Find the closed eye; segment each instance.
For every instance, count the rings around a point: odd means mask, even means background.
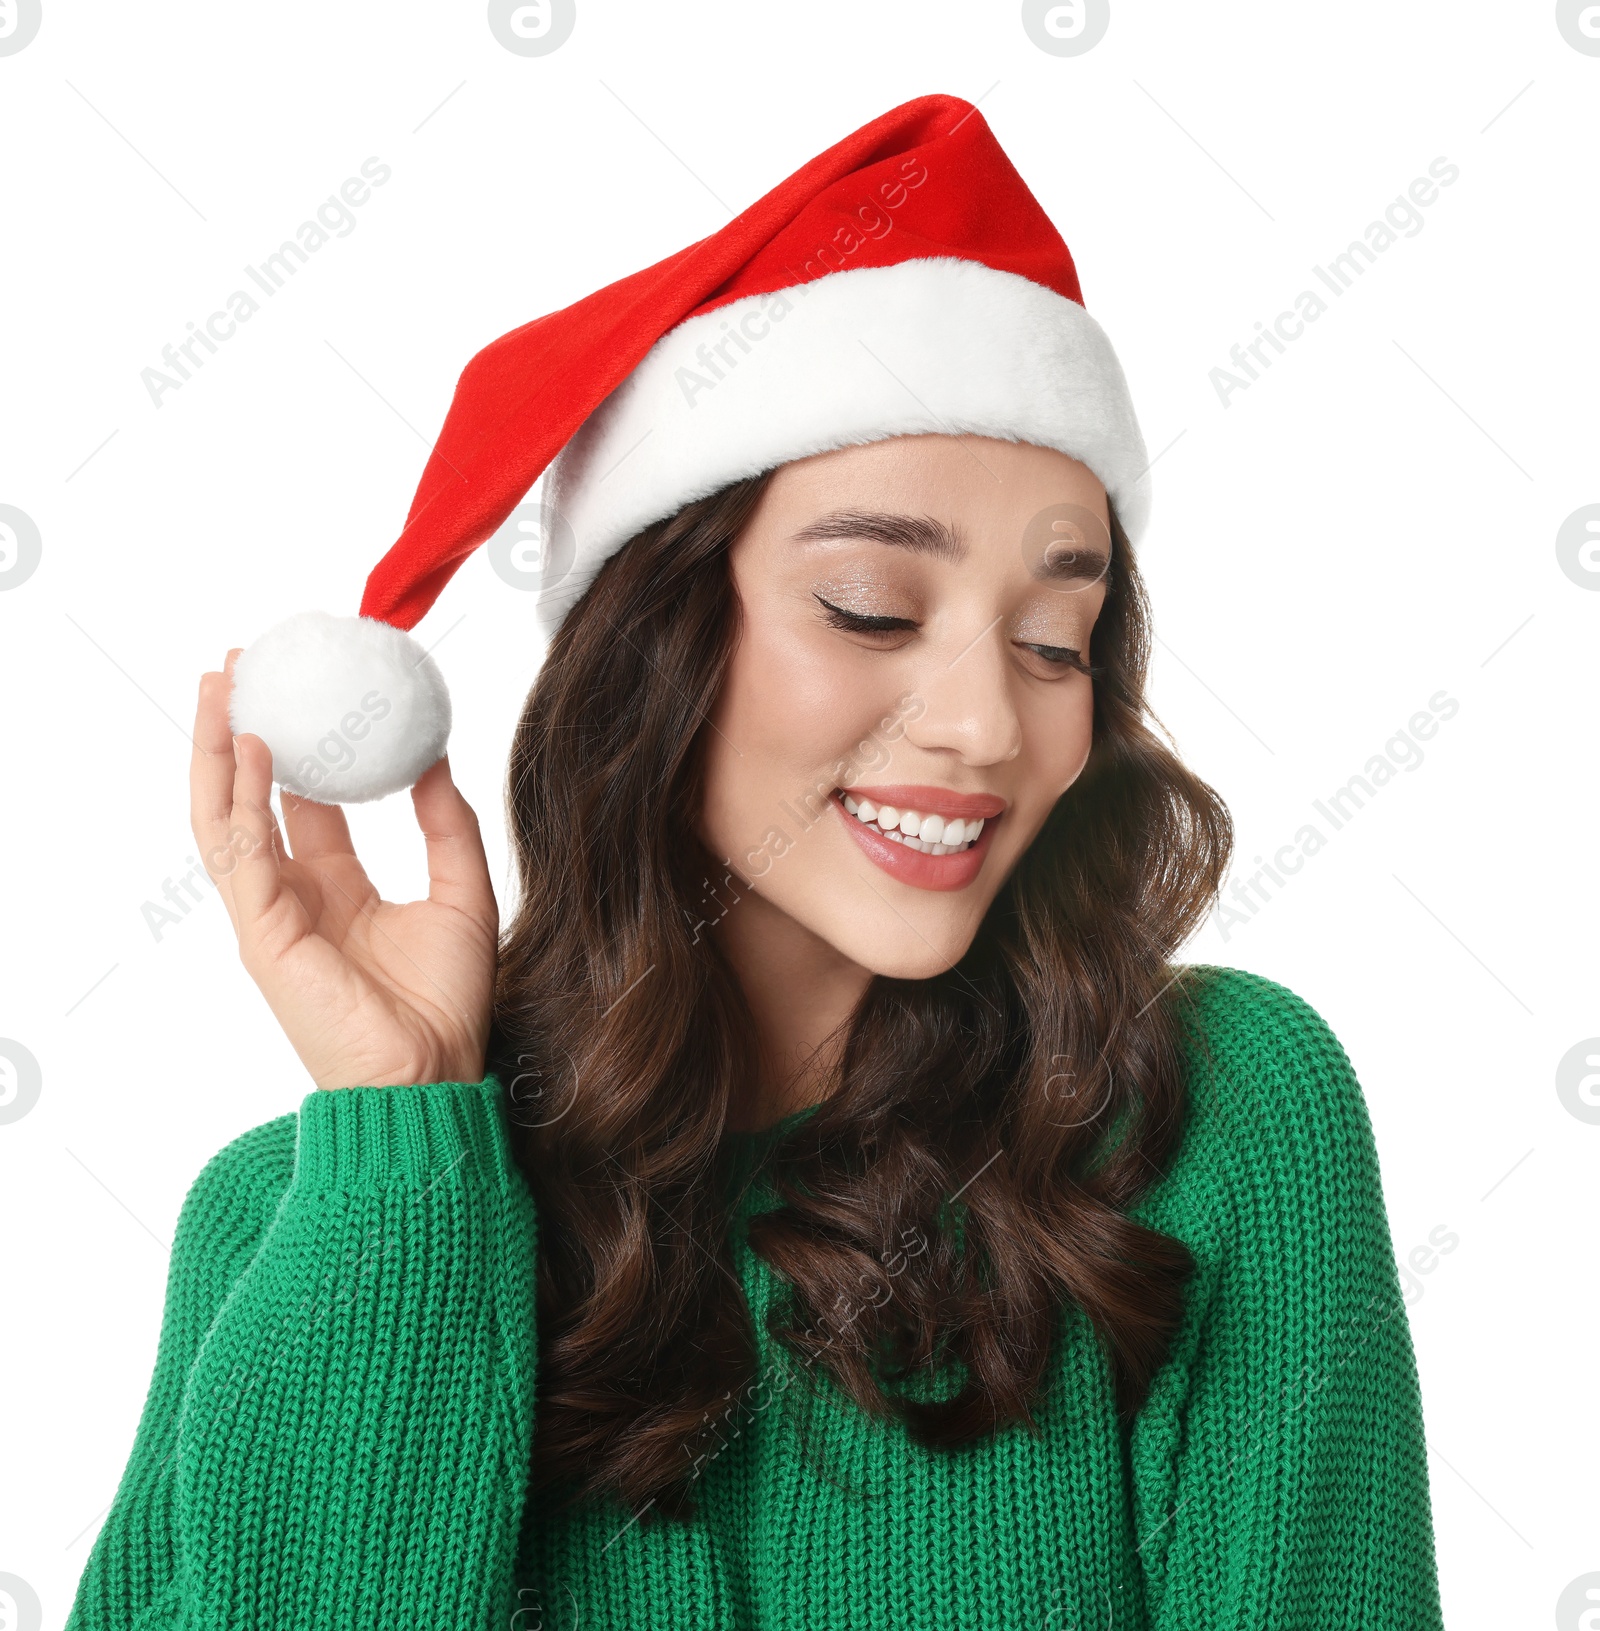
[[[853,612],[829,602],[813,590],[813,596],[823,609],[824,621],[831,627],[847,632],[864,635],[901,633],[919,627],[913,619]],[[1046,663],[1060,671],[1077,671],[1093,677],[1100,677],[1105,671],[1104,666],[1087,663],[1078,649],[1026,642],[1019,642],[1023,649],[1033,653]]]
[[[856,613],[832,604],[813,591],[815,598],[824,609],[824,620],[829,626],[849,632],[860,633],[900,632],[917,628],[912,619]]]
[[[1104,666],[1087,663],[1079,650],[1032,643],[1024,643],[1025,647],[1053,665],[1078,671],[1095,678],[1105,673]]]

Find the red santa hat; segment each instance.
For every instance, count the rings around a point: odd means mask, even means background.
[[[237,660],[231,712],[234,731],[259,733],[273,749],[275,778],[290,790],[325,803],[365,802],[408,786],[443,754],[450,724],[449,696],[435,664],[408,634],[466,558],[502,526],[538,483],[543,535],[563,558],[560,579],[538,597],[537,616],[551,633],[610,556],[643,527],[734,481],[822,451],[914,433],[975,434],[1055,448],[1082,462],[1101,480],[1131,541],[1137,543],[1149,514],[1148,459],[1125,379],[1108,337],[1086,310],[1071,253],[972,103],[938,94],[902,104],[821,153],[715,233],[649,267],[496,339],[467,364],[398,539],[369,575],[358,618],[303,613],[263,635]]]

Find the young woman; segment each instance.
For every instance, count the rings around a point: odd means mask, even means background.
[[[1226,809],[1152,731],[1143,691],[1151,630],[1127,517],[1142,517],[1142,443],[1024,190],[969,104],[927,97],[865,127],[717,235],[625,284],[622,307],[580,313],[594,402],[536,404],[562,448],[550,530],[572,529],[549,650],[513,742],[507,805],[521,888],[503,935],[476,823],[430,738],[412,795],[430,866],[426,901],[383,903],[364,874],[337,805],[295,794],[311,776],[284,720],[246,731],[249,652],[201,679],[192,778],[193,819],[254,977],[316,1085],[298,1111],[244,1134],[206,1166],[181,1214],[156,1372],[127,1473],[82,1581],[72,1627],[796,1628],[806,1626],[1422,1631],[1440,1625],[1417,1378],[1362,1095],[1339,1044],[1305,1002],[1264,978],[1171,961],[1217,894],[1231,843]],[[431,472],[364,608],[395,637],[527,489],[527,373],[577,341],[548,331],[507,336],[462,378]],[[905,200],[867,262],[797,275],[796,248],[886,174]],[[703,389],[677,375],[723,331],[747,338]],[[892,364],[903,335],[947,353],[912,381]],[[662,447],[605,492],[638,422]],[[409,694],[334,718],[421,717]]]

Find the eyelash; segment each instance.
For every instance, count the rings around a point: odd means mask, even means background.
[[[824,620],[829,626],[846,632],[862,634],[897,632],[916,628],[916,624],[908,619],[854,613],[832,604],[814,593],[814,597],[824,610]],[[1080,652],[1074,649],[1026,643],[1027,648],[1037,653],[1046,661],[1066,669],[1072,669],[1096,678],[1105,674],[1104,666],[1085,662]]]

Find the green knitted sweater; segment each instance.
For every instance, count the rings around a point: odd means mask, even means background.
[[[525,1500],[536,1387],[535,1205],[512,1159],[497,1081],[314,1092],[292,1113],[242,1135],[207,1164],[188,1194],[177,1229],[155,1371],[125,1474],[80,1583],[67,1631],[570,1631],[987,1627],[1015,1631],[1430,1631],[1441,1627],[1417,1377],[1365,1103],[1344,1051],[1314,1011],[1284,987],[1238,971],[1203,968],[1189,1041],[1191,1114],[1176,1163],[1136,1215],[1186,1242],[1199,1263],[1173,1350],[1132,1428],[1117,1424],[1109,1369],[1082,1314],[1067,1307],[1036,1436],[1019,1426],[955,1456],[914,1447],[898,1424],[870,1421],[831,1382],[797,1386],[797,1361],[766,1335],[761,1319],[776,1284],[736,1229],[735,1250],[761,1342],[761,1383],[722,1429],[726,1447],[704,1464],[697,1522],[646,1524],[603,1504],[547,1519]],[[770,1185],[758,1183],[743,1210],[771,1203]]]

